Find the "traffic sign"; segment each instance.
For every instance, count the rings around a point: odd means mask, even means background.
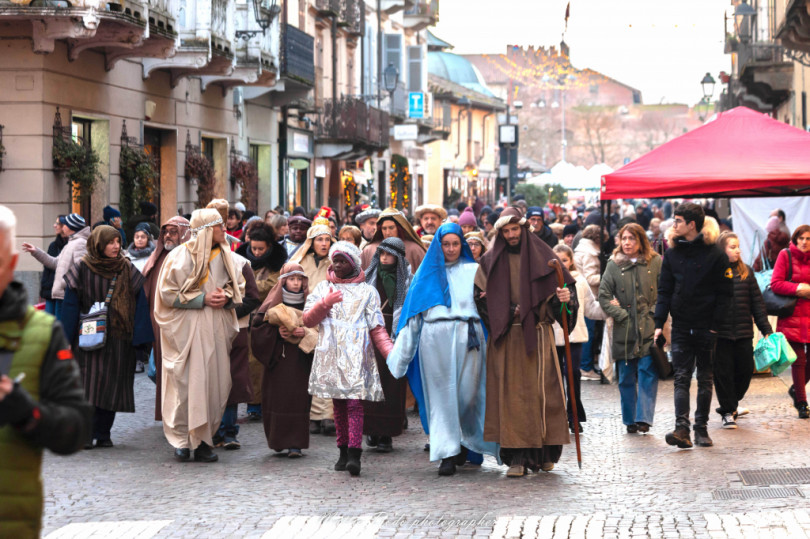
[[[409,92],[408,109],[408,118],[421,119],[425,117],[425,97],[423,92]]]

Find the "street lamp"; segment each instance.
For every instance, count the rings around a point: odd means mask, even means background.
[[[746,0],[742,0],[741,3],[737,4],[734,11],[734,22],[736,33],[740,40],[740,42],[749,42],[752,37],[751,18],[756,15],[755,9],[748,4]]]
[[[713,96],[714,88],[715,84],[715,80],[708,71],[701,81],[701,85],[703,93],[703,97],[707,100]]]
[[[238,39],[248,39],[260,34],[264,35],[266,30],[270,27],[274,18],[278,16],[281,12],[281,8],[278,4],[278,0],[252,0],[254,17],[261,30],[237,30],[234,36]],[[264,17],[262,11],[267,10],[269,17]]]
[[[395,92],[398,82],[399,74],[399,70],[395,67],[393,63],[389,63],[383,72],[384,86],[391,96]]]

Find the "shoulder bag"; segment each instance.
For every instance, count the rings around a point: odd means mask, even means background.
[[[777,294],[773,291],[769,282],[762,293],[764,304],[768,315],[775,316],[782,318],[788,317],[792,315],[796,305],[797,300],[797,296],[785,296]],[[787,248],[788,264],[787,281],[792,281],[792,257],[789,248]]]
[[[79,319],[80,333],[79,331],[78,345],[79,349],[87,352],[102,349],[106,344],[106,339],[108,327],[108,309],[111,298],[118,276],[116,275],[111,282],[104,303],[96,302],[86,314],[80,315]]]

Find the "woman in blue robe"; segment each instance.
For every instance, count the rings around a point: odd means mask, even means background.
[[[422,262],[414,277],[400,316],[395,345],[386,362],[393,376],[399,378],[405,375],[415,357],[417,362],[410,370],[418,373],[417,380],[411,379],[411,386],[416,394],[419,384],[424,397],[424,409],[430,440],[430,461],[441,460],[438,475],[454,475],[457,466],[465,463],[468,450],[493,455],[498,455],[497,445],[483,440],[486,377],[485,340],[483,330],[473,297],[475,276],[478,266],[458,224],[448,222],[438,229]]]

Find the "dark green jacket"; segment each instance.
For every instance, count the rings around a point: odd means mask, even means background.
[[[25,373],[19,388],[0,401],[0,536],[27,538],[39,536],[43,504],[40,474],[42,448],[47,448],[56,453],[69,454],[81,448],[88,437],[92,418],[92,408],[85,400],[78,366],[71,354],[60,324],[51,316],[29,307],[24,289],[20,283],[12,282],[0,298],[0,350],[14,352],[9,376],[13,378]]]
[[[641,256],[635,263],[620,253],[612,256],[608,263],[600,285],[598,298],[600,305],[607,315],[614,319],[613,342],[611,351],[613,360],[625,360],[644,357],[649,354],[649,348],[652,343],[655,327],[653,316],[657,298],[657,285],[661,267],[661,257],[655,253],[648,264]],[[615,296],[620,306],[611,305],[610,302]]]

